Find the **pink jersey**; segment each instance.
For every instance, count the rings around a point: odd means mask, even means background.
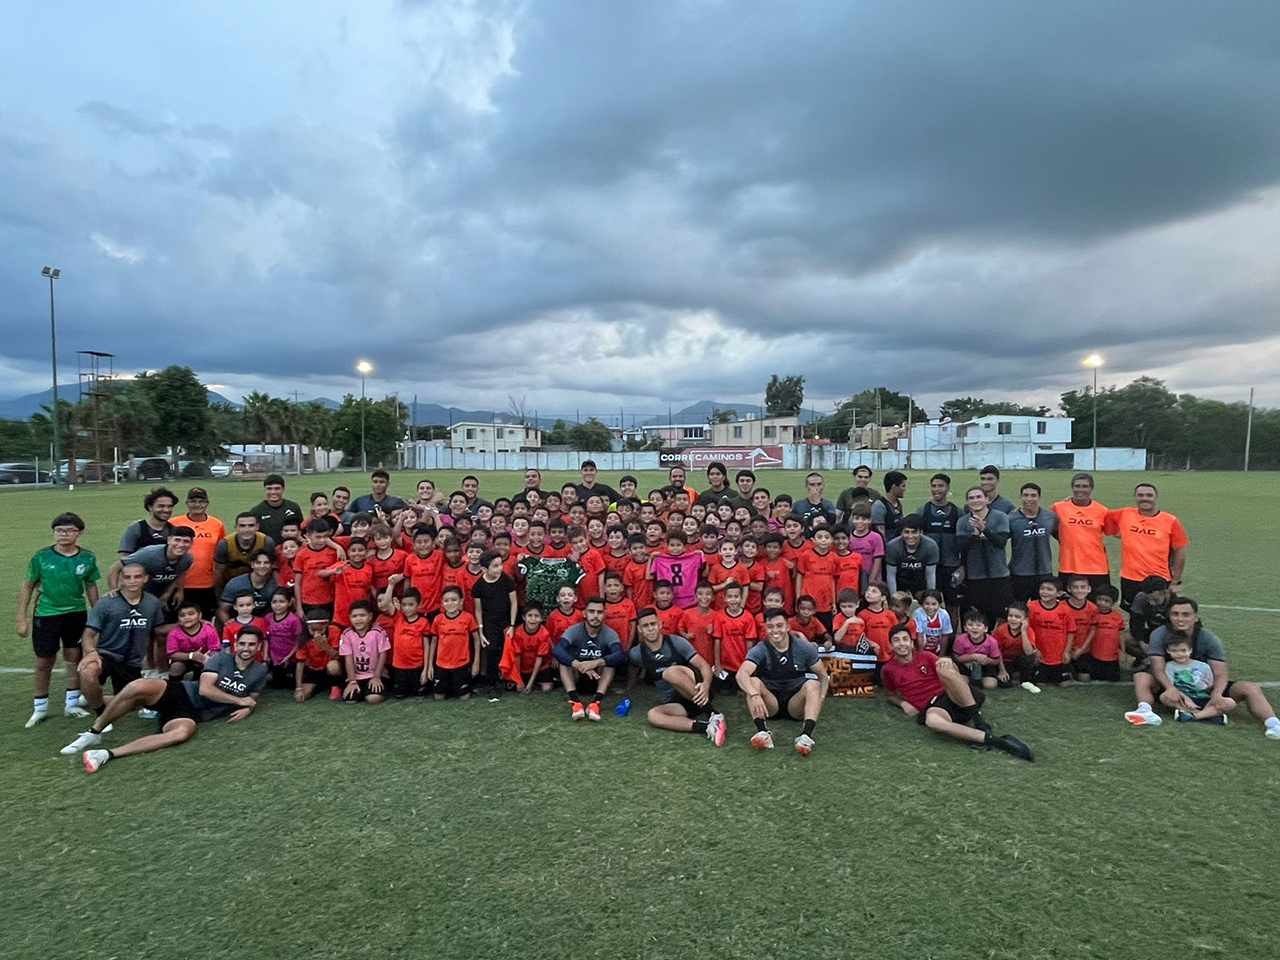
[[[352,655],[354,663],[356,680],[365,680],[373,677],[373,673],[379,654],[390,651],[391,644],[384,630],[378,626],[372,626],[362,638],[353,628],[349,628],[342,633],[338,652],[343,656]]]
[[[960,633],[952,645],[951,653],[955,656],[983,655],[996,660],[1001,658],[1000,648],[995,638],[988,634],[982,642],[976,644],[967,633]]]
[[[295,650],[306,629],[296,614],[291,612],[278,621],[272,613],[266,617],[268,651],[271,663],[280,664]]]
[[[221,645],[217,630],[212,624],[206,621],[201,621],[201,626],[195,635],[189,635],[180,625],[173,628],[167,636],[166,649],[169,654],[202,652],[211,653],[218,652]]]
[[[653,555],[651,569],[654,580],[668,580],[672,583],[674,604],[684,609],[696,606],[696,589],[705,558],[701,552],[696,551],[675,556],[661,553]]]

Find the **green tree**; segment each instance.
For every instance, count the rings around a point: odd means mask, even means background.
[[[980,417],[993,415],[1042,417],[1048,415],[1049,407],[1030,407],[1007,401],[991,402],[976,397],[962,397],[945,401],[939,408],[939,417],[957,422],[963,422]]]
[[[370,464],[391,461],[398,443],[405,437],[408,408],[391,396],[377,401],[367,398],[363,401],[365,414],[365,450]],[[338,410],[332,412],[332,441],[343,453],[348,462],[359,463],[361,450],[361,400],[348,393]]]
[[[47,464],[49,456],[48,447],[41,449],[30,421],[14,420],[0,420],[0,460],[9,461],[32,461],[41,456]]]
[[[1141,377],[1121,388],[1100,388],[1097,399],[1099,446],[1144,447],[1157,462],[1166,463],[1177,457],[1182,431],[1177,407],[1179,398],[1165,387],[1164,381],[1150,377]],[[1091,388],[1063,393],[1061,400],[1062,410],[1073,419],[1072,446],[1088,448],[1092,443],[1093,397]]]
[[[192,457],[216,456],[218,448],[217,440],[214,436],[207,391],[189,367],[171,365],[156,373],[141,374],[134,382],[142,395],[155,411],[163,412],[163,416],[158,416],[153,431],[153,437],[157,444],[171,448],[173,467],[176,473],[180,453],[186,453]]]
[[[568,431],[568,440],[571,447],[576,450],[591,452],[604,452],[612,449],[613,434],[609,427],[595,417],[590,417],[584,422],[571,427]]]
[[[799,375],[791,375],[781,378],[776,374],[773,374],[765,389],[765,398],[766,416],[798,416],[803,404],[804,386],[804,377]]]
[[[224,403],[212,403],[209,408],[213,433],[219,446],[224,447],[233,444],[242,444],[248,442],[246,426],[246,417],[244,411]]]
[[[562,419],[557,419],[550,430],[545,432],[543,436],[543,444],[548,445],[564,446],[570,444],[568,424]]]
[[[866,389],[838,404],[834,413],[819,419],[809,426],[809,433],[815,436],[839,442],[848,441],[850,428],[875,423],[886,425],[906,423],[910,412],[911,422],[920,422],[928,419],[927,411],[918,405],[911,403],[908,396],[884,387]]]
[[[711,424],[721,424],[728,423],[738,418],[738,411],[735,409],[728,409],[722,410],[717,408],[713,410],[708,422]]]
[[[66,400],[58,398],[59,456],[70,464],[77,459],[76,448],[83,411],[78,404],[73,404]],[[46,460],[50,455],[53,433],[52,417],[53,407],[48,404],[41,404],[41,411],[31,415],[29,420],[36,448]]]

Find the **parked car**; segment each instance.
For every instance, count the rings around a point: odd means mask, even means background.
[[[77,458],[73,464],[69,461],[63,461],[61,469],[66,482],[73,483],[108,482],[117,481],[123,478],[123,468],[106,461],[100,461]]]
[[[134,472],[135,479],[149,481],[167,480],[171,478],[172,472],[169,462],[162,458],[155,457],[138,460]]]
[[[7,484],[36,483],[49,483],[52,478],[48,471],[38,470],[35,464],[27,463],[0,463],[0,483]]]
[[[224,477],[233,476],[237,477],[246,475],[248,471],[246,463],[242,460],[230,460],[228,461],[218,461],[211,465],[210,470],[212,476],[217,477]]]
[[[214,476],[209,464],[202,461],[179,461],[179,475],[184,478],[208,478]]]

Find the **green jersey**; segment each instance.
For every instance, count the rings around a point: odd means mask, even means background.
[[[61,555],[52,545],[37,552],[30,560],[27,575],[28,582],[39,585],[40,595],[35,612],[36,616],[52,616],[86,611],[85,585],[100,580],[100,574],[95,555],[82,547],[72,556]]]
[[[526,598],[531,601],[537,601],[546,609],[550,609],[556,605],[556,597],[561,585],[576,587],[586,574],[577,563],[567,558],[543,558],[527,554],[518,561],[517,569],[524,581]]]

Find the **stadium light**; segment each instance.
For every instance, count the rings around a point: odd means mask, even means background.
[[[1084,366],[1092,368],[1093,372],[1092,405],[1092,413],[1093,425],[1092,429],[1093,471],[1097,472],[1097,422],[1098,400],[1098,368],[1104,364],[1104,360],[1100,354],[1092,353],[1082,361]]]
[[[366,376],[373,371],[373,366],[368,360],[360,360],[355,367],[361,378],[361,455],[362,471],[367,473],[367,458],[365,442],[366,433],[365,428],[365,382]]]
[[[52,451],[53,463],[51,473],[55,486],[61,481],[59,438],[60,427],[59,420],[59,403],[57,377],[56,319],[54,293],[54,281],[60,278],[61,269],[44,266],[41,275],[49,280],[51,331],[52,406],[52,432],[53,436]],[[37,470],[36,483],[39,481]]]

